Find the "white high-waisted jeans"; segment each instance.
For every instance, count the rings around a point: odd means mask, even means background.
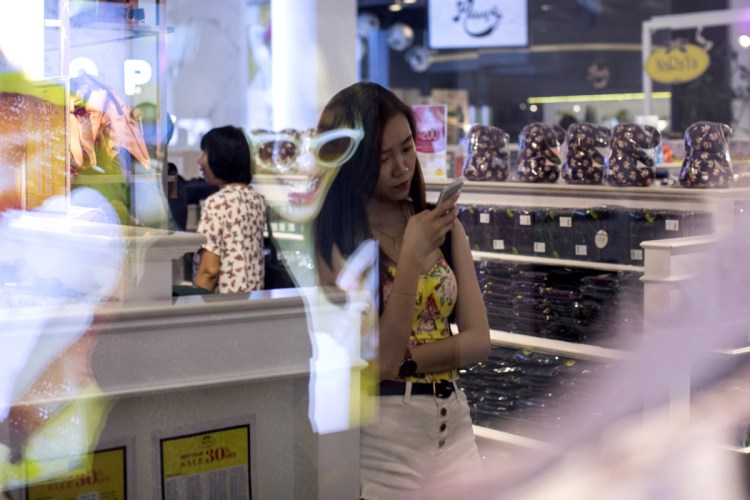
[[[379,398],[379,418],[375,424],[362,428],[360,442],[361,498],[366,500],[441,499],[442,485],[455,492],[455,486],[462,484],[476,484],[482,477],[482,467],[472,427],[469,408],[465,394],[459,389],[446,399],[423,395],[383,396]]]

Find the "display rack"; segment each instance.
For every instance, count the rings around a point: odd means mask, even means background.
[[[750,200],[750,188],[716,189],[691,189],[675,187],[625,188],[600,185],[571,185],[560,182],[552,184],[534,184],[515,182],[488,182],[466,181],[458,203],[468,205],[512,206],[535,208],[567,208],[576,209],[602,205],[661,210],[702,210],[713,214],[715,234],[711,236],[682,238],[644,242],[644,266],[639,266],[478,251],[472,252],[475,260],[492,260],[550,266],[568,267],[617,272],[621,271],[641,273],[644,287],[644,323],[654,325],[653,319],[660,314],[655,297],[660,294],[673,294],[682,281],[694,278],[695,274],[687,271],[706,257],[718,235],[730,234],[734,227],[738,204]],[[557,354],[575,359],[605,363],[626,361],[632,356],[628,351],[542,338],[496,330],[491,330],[491,338],[493,345]],[[476,426],[475,433],[481,445],[518,447],[533,450],[546,450],[545,444],[525,437]],[[671,389],[677,411],[685,411],[685,399],[689,399],[689,373],[685,373]],[[430,179],[426,181],[428,201],[436,201],[439,190],[452,179]],[[740,347],[720,353],[726,355],[743,355],[750,352],[750,347]]]
[[[639,266],[623,264],[566,259],[559,259],[535,256],[528,256],[490,252],[478,251],[473,251],[472,254],[475,260],[493,260],[509,262],[552,266],[580,268],[604,271],[611,271],[615,272],[622,271],[643,272],[643,266]]]
[[[92,168],[103,166],[99,164],[85,170],[88,175],[70,175],[69,190],[80,186],[90,186],[123,204],[134,220],[141,220],[144,216],[135,212],[138,206],[153,206],[154,193],[163,189],[161,166],[166,164],[166,142],[169,118],[166,108],[166,83],[167,78],[166,35],[173,30],[164,24],[166,4],[157,0],[141,0],[136,8],[104,2],[90,2],[78,5],[68,0],[54,0],[45,4],[44,77],[64,81],[67,90],[74,92],[73,83],[83,73],[91,77],[123,102],[127,109],[119,110],[128,113],[139,104],[153,105],[156,115],[138,123],[150,161],[129,161],[126,154],[121,160],[121,168],[105,167],[94,173]],[[169,217],[164,209],[157,213],[148,215],[148,226],[165,228],[169,227]],[[70,119],[66,136],[69,143],[72,132]],[[124,148],[128,149],[128,138],[119,137]],[[97,136],[96,145],[102,147]]]

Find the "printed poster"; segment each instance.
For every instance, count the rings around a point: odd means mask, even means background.
[[[242,425],[161,440],[162,499],[169,500],[204,500],[219,498],[230,500],[247,500],[251,498],[250,467],[250,425]]]
[[[412,106],[415,115],[417,128],[417,135],[415,142],[418,158],[425,178],[447,178],[447,105],[441,104],[439,105],[416,105]]]
[[[25,120],[26,144],[24,190],[24,208],[33,209],[41,206],[49,197],[67,194],[67,169],[66,126],[67,108],[56,103],[65,102],[65,87],[52,80],[36,87],[36,97],[41,98],[34,114]]]
[[[54,481],[37,484],[27,487],[26,500],[127,500],[126,463],[126,447],[120,447],[111,449],[98,451],[90,454],[92,466],[86,474],[74,474]]]
[[[3,123],[7,130],[3,134],[0,152],[0,211],[7,209],[30,209],[38,207],[46,199],[56,195],[66,195],[69,189],[68,184],[66,135],[67,103],[66,88],[61,79],[49,79],[38,82],[30,82],[20,72],[0,73],[0,105],[3,110]]]

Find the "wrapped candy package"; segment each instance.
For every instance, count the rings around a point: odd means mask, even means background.
[[[656,177],[654,162],[654,151],[661,141],[661,133],[653,127],[646,125],[642,126],[630,123],[618,124],[613,130],[610,142],[610,153],[605,159],[605,176],[608,184],[616,186],[626,186],[647,187],[652,185]]]
[[[520,132],[518,145],[519,149],[516,176],[518,180],[525,182],[545,182],[552,183],[557,182],[560,176],[560,163],[559,148],[563,144],[566,131],[557,125],[549,125],[538,122],[527,124]]]
[[[678,179],[680,184],[684,187],[693,188],[726,188],[732,186],[734,181],[734,175],[730,159],[728,139],[733,133],[732,128],[728,125],[721,123],[703,121],[691,124],[685,131],[685,155]]]
[[[463,175],[467,180],[478,181],[505,181],[509,174],[509,154],[507,148],[509,135],[500,128],[482,125],[473,125],[468,133],[467,154],[463,169]]]
[[[562,172],[563,178],[567,183],[576,184],[600,184],[604,181],[603,170],[604,158],[599,149],[608,147],[610,135],[610,128],[587,123],[574,123],[569,126],[565,136],[564,153],[565,159],[563,163]]]

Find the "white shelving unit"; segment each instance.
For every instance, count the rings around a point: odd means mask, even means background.
[[[615,272],[622,271],[643,272],[644,268],[643,266],[630,265],[567,259],[558,259],[534,256],[530,256],[498,253],[491,252],[473,251],[474,260],[494,260],[506,262],[545,265],[560,267],[570,267]]]
[[[700,210],[710,212],[713,216],[716,235],[707,237],[684,238],[643,242],[645,258],[642,266],[477,251],[473,251],[474,258],[507,262],[588,269],[606,272],[630,272],[641,273],[644,286],[644,320],[647,324],[659,313],[654,298],[666,288],[673,291],[682,280],[691,278],[685,272],[686,262],[694,263],[705,256],[711,241],[717,236],[730,233],[735,225],[736,202],[750,200],[750,188],[714,189],[690,189],[678,187],[623,188],[610,186],[572,185],[561,182],[550,184],[535,184],[516,182],[488,182],[466,181],[458,203],[465,205],[489,205],[534,208],[587,208],[606,205],[638,209],[669,210]],[[626,362],[632,356],[629,352],[590,345],[536,337],[497,330],[491,330],[492,344],[561,355],[575,359],[606,363]],[[518,447],[530,450],[551,451],[551,445],[526,437],[476,426],[475,431],[480,444]],[[689,387],[689,377],[672,390],[678,412],[685,409],[684,389]],[[451,179],[427,180],[428,201],[434,202],[440,190]],[[742,355],[750,353],[750,346],[719,352],[723,355]]]
[[[536,337],[497,330],[491,330],[490,333],[492,342],[498,345],[523,349],[527,348],[542,352],[558,354],[577,359],[601,362],[619,361],[628,360],[629,354],[625,351],[590,345]]]

